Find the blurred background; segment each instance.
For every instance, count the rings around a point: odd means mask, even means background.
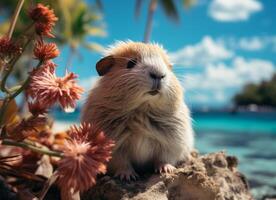
[[[276,65],[276,1],[266,0],[139,0],[94,0],[54,0],[36,1],[26,0],[17,25],[15,34],[20,33],[28,22],[26,16],[28,8],[35,2],[42,2],[54,8],[59,20],[54,31],[56,38],[51,40],[59,45],[61,56],[54,61],[58,64],[58,74],[62,76],[66,69],[79,74],[79,83],[86,91],[76,110],[70,113],[65,113],[57,108],[52,111],[52,115],[55,120],[54,129],[60,131],[79,121],[80,108],[89,90],[98,77],[95,68],[95,64],[101,57],[101,52],[104,48],[118,40],[128,40],[150,42],[156,42],[163,45],[168,51],[174,66],[174,71],[185,89],[185,100],[192,110],[193,122],[196,135],[196,146],[201,154],[224,150],[229,154],[237,156],[240,162],[239,168],[248,178],[253,193],[258,199],[265,194],[276,194]],[[9,20],[16,5],[17,0],[0,0],[0,36],[7,32]],[[23,80],[32,64],[30,60],[31,51],[29,51],[17,66],[17,70],[11,82]],[[22,98],[18,100],[24,109],[24,102]]]

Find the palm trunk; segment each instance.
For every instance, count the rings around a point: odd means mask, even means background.
[[[144,42],[147,43],[150,41],[150,38],[152,30],[153,15],[156,9],[157,5],[157,0],[151,0],[149,7],[147,19],[146,28],[144,36]]]

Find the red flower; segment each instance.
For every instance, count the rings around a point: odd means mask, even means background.
[[[37,34],[44,36],[50,37],[54,37],[51,33],[53,27],[58,19],[55,15],[53,10],[49,9],[48,7],[43,5],[44,4],[39,3],[33,8],[29,11],[29,15],[31,19],[35,22],[35,27]]]
[[[39,35],[44,36],[51,38],[52,38],[56,37],[51,33],[52,29],[52,26],[50,25],[45,24],[41,23],[36,23],[35,26],[36,33]]]
[[[2,59],[6,56],[16,55],[17,54],[21,53],[22,49],[22,48],[12,42],[9,38],[5,37],[1,37],[3,38],[0,38],[0,58],[2,58]]]
[[[36,100],[40,101],[41,104],[47,107],[54,105],[57,101],[63,109],[70,107],[76,107],[76,100],[79,100],[83,89],[76,84],[76,80],[77,76],[73,73],[69,73],[64,77],[56,77],[55,73],[52,73],[49,68],[44,68],[44,70],[38,70],[38,72],[31,73],[31,78],[29,86],[27,89],[27,96],[29,96]]]
[[[38,41],[35,46],[33,51],[34,53],[35,58],[40,60],[43,61],[52,59],[58,56],[59,56],[60,53],[55,43],[45,43],[41,41]]]
[[[47,112],[47,107],[37,100],[36,101],[30,102],[28,102],[29,111],[31,112],[33,116],[43,115],[47,113],[48,111]]]
[[[89,123],[84,123],[79,126],[81,127],[72,126],[69,132],[69,138],[65,142],[63,151],[65,156],[59,161],[57,171],[58,176],[57,183],[60,187],[63,194],[73,190],[75,192],[79,191],[82,192],[88,189],[96,183],[96,178],[97,174],[106,172],[106,164],[111,158],[112,148],[114,145],[113,141],[105,137],[103,132],[96,134],[94,128]]]

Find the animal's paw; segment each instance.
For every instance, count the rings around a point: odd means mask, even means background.
[[[163,163],[159,165],[158,165],[155,170],[156,173],[172,173],[176,168],[172,165],[167,163]]]
[[[131,180],[135,181],[139,178],[138,174],[132,169],[129,169],[125,170],[119,170],[115,173],[115,177],[119,178],[122,181],[133,181]]]

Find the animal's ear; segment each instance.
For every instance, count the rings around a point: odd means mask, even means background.
[[[113,56],[107,56],[98,61],[96,65],[96,69],[99,75],[99,76],[103,76],[104,75],[108,72],[110,71],[111,67],[115,64],[115,60],[114,60]]]

